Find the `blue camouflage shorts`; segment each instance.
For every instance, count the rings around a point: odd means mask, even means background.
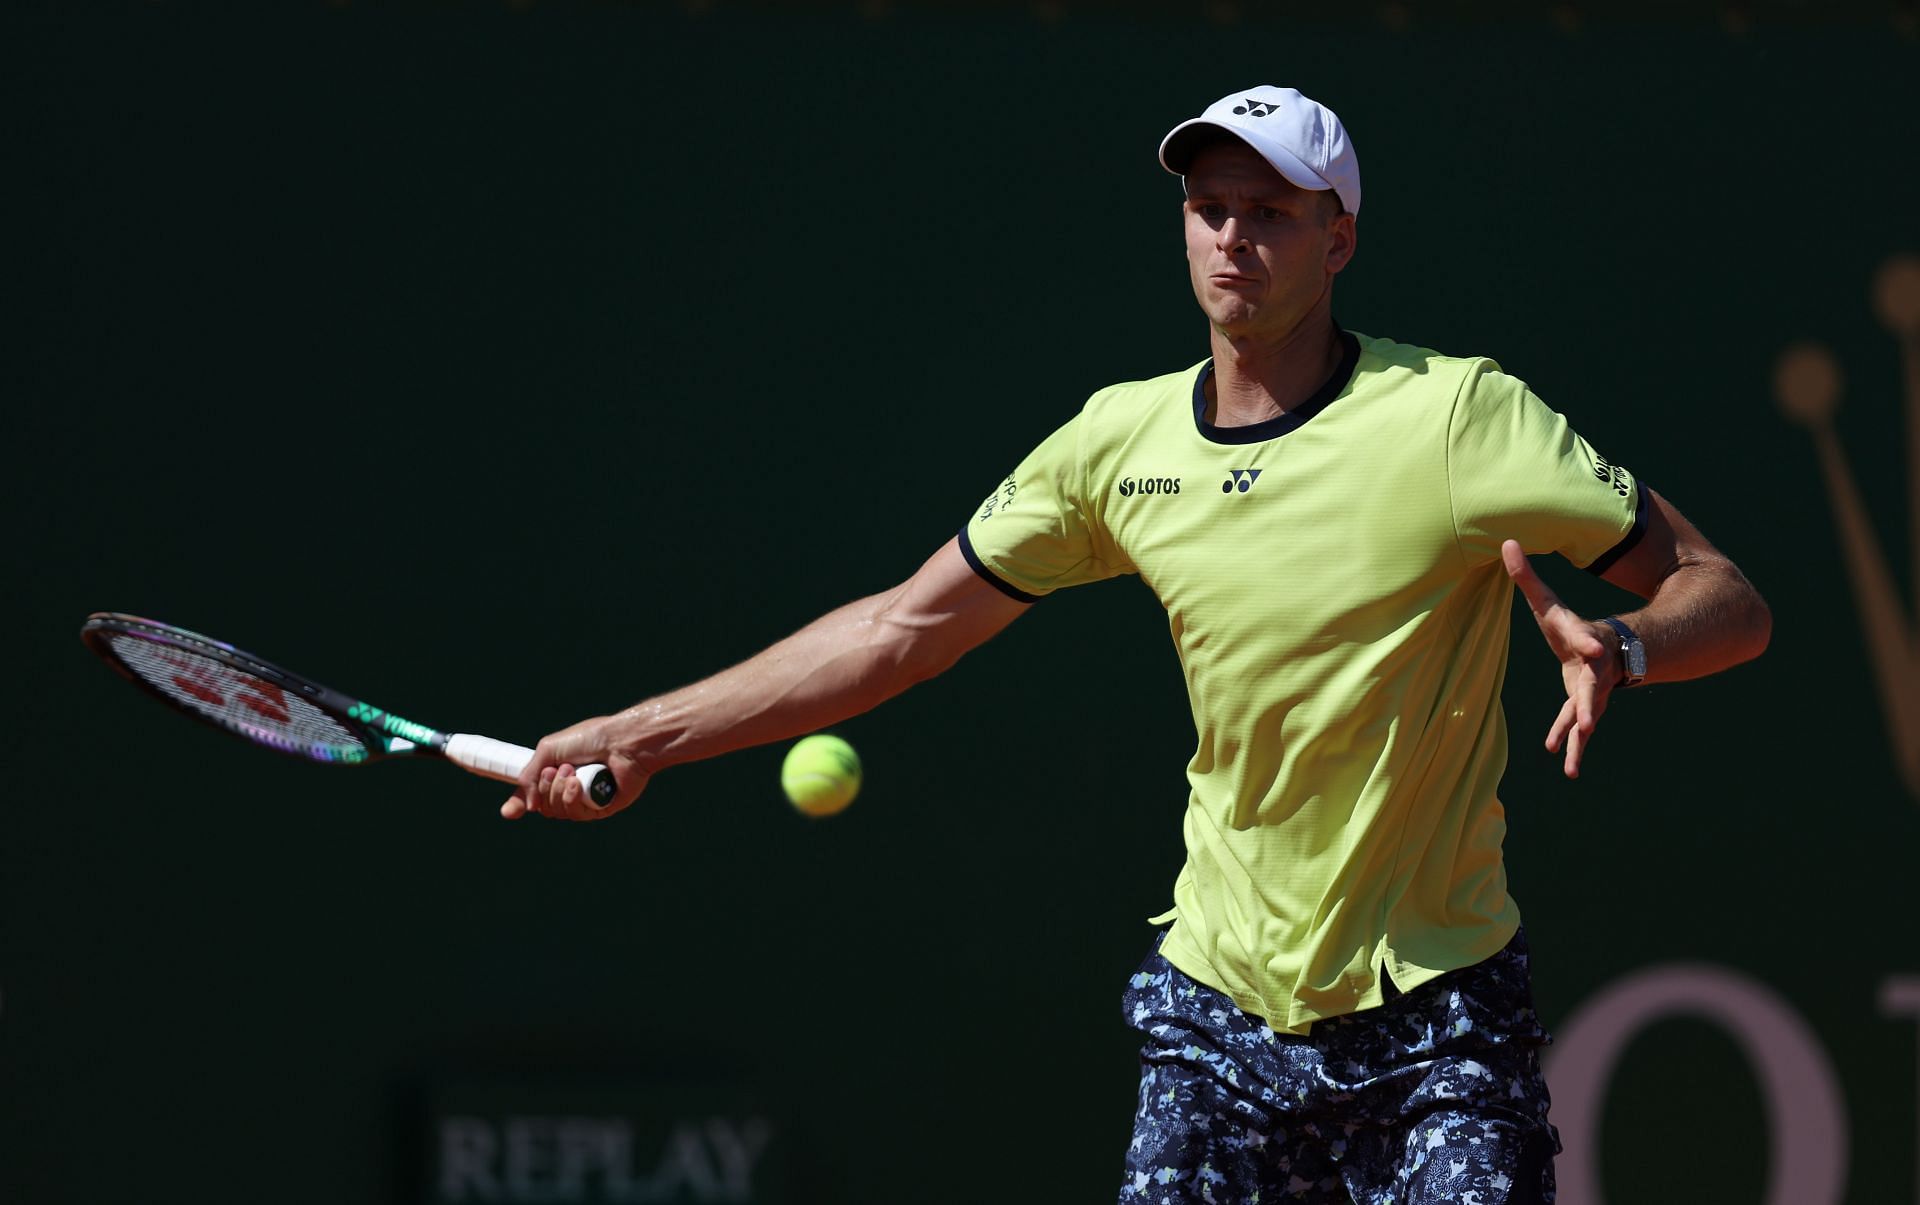
[[[1554,1202],[1553,1156],[1560,1150],[1537,1052],[1550,1041],[1533,1008],[1524,932],[1487,961],[1439,977],[1405,994],[1389,986],[1382,1006],[1315,1023],[1306,1036],[1283,1035],[1244,1013],[1227,996],[1184,975],[1154,950],[1129,982],[1124,998],[1126,1021],[1144,1036],[1139,1103],[1120,1201],[1129,1205],[1199,1202],[1227,1205],[1352,1201],[1360,1205],[1517,1205]]]

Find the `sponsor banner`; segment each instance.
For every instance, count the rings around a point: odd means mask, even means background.
[[[422,1199],[435,1205],[770,1205],[784,1201],[786,1127],[779,1111],[752,1094],[715,1086],[597,1085],[501,1080],[470,1080],[447,1084],[434,1093],[424,1134],[426,1181]]]

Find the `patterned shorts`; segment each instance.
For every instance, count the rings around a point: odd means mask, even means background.
[[[1284,1202],[1354,1202],[1360,1205],[1552,1205],[1558,1136],[1547,1120],[1549,1097],[1539,1068],[1538,1049],[1550,1041],[1533,1009],[1524,932],[1493,957],[1400,994],[1390,986],[1383,1006],[1316,1023],[1305,1037],[1282,1034],[1241,1012],[1231,999],[1177,971],[1155,949],[1130,981],[1124,997],[1126,1021],[1144,1036],[1139,1103],[1120,1201],[1129,1205],[1245,1205]]]

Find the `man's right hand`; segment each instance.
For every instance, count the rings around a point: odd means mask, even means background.
[[[586,720],[543,738],[520,777],[517,790],[501,807],[501,815],[510,821],[532,813],[555,819],[586,821],[607,819],[633,803],[644,790],[651,776],[619,741],[621,717],[611,716]],[[617,782],[616,796],[604,807],[593,805],[576,774],[577,766],[604,764]]]

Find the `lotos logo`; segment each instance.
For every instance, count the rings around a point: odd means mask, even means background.
[[[1122,477],[1117,486],[1117,492],[1124,497],[1130,497],[1136,494],[1145,495],[1163,494],[1167,495],[1178,494],[1180,490],[1180,479],[1163,477],[1135,479],[1131,477]]]
[[[1229,469],[1229,479],[1222,486],[1222,492],[1230,494],[1236,491],[1243,494],[1249,492],[1263,470],[1257,469]]]

